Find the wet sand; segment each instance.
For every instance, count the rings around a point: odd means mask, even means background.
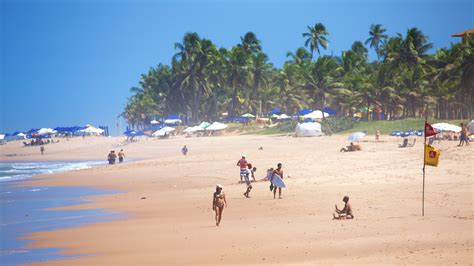
[[[470,264],[474,261],[473,208],[474,146],[458,147],[456,142],[443,142],[435,145],[442,150],[440,167],[427,167],[425,217],[421,217],[422,171],[422,138],[418,139],[414,148],[397,149],[400,139],[384,136],[381,143],[372,142],[374,136],[367,136],[361,152],[340,153],[339,149],[347,144],[347,136],[335,135],[330,137],[308,138],[296,138],[284,136],[233,136],[190,138],[178,137],[173,139],[141,141],[124,146],[120,144],[125,138],[79,138],[48,145],[44,156],[39,155],[39,148],[22,147],[18,141],[0,147],[0,160],[78,160],[105,159],[109,150],[123,148],[128,158],[140,160],[121,165],[105,166],[55,175],[43,176],[31,184],[51,186],[85,186],[123,191],[122,193],[92,197],[92,203],[71,207],[75,209],[102,208],[126,214],[129,219],[93,224],[61,230],[35,233],[28,236],[33,242],[32,247],[63,247],[65,254],[94,254],[73,259],[54,261],[37,265],[158,265],[181,264],[282,264],[313,265],[317,263],[344,264],[352,263],[367,264]],[[257,178],[263,178],[266,169],[282,162],[288,188],[283,190],[283,199],[273,199],[266,182],[255,183],[249,199],[243,197],[245,185],[237,184],[239,169],[235,164],[242,154],[246,154],[250,162],[258,168]],[[212,209],[212,195],[216,183],[222,183],[227,196],[228,208],[224,210],[222,225],[216,228]],[[350,195],[355,220],[337,221],[331,219],[335,204],[341,207],[343,195]],[[185,143],[189,149],[188,156],[181,156],[180,149]]]

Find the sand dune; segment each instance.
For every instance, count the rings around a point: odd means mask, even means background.
[[[120,193],[91,198],[94,202],[69,208],[104,208],[126,214],[127,219],[29,235],[33,247],[64,247],[67,254],[94,254],[70,259],[44,263],[44,265],[159,265],[182,264],[281,264],[313,265],[321,263],[338,264],[358,263],[363,264],[470,264],[474,263],[473,210],[474,145],[458,148],[455,142],[443,142],[437,146],[443,151],[439,167],[427,167],[425,217],[421,217],[422,163],[422,151],[421,138],[414,148],[399,149],[395,138],[384,136],[381,143],[372,142],[373,137],[367,136],[361,152],[340,153],[338,149],[347,144],[347,136],[335,135],[330,137],[308,138],[296,138],[284,136],[232,136],[141,141],[123,146],[128,158],[138,160],[121,165],[108,166],[47,176],[30,184],[50,186],[89,186],[115,190]],[[111,148],[119,149],[123,138],[79,138],[47,146],[45,156],[39,155],[39,148],[22,147],[20,142],[9,143],[0,148],[0,160],[75,160],[104,159]],[[274,200],[266,182],[255,183],[250,200],[243,197],[244,185],[237,184],[239,168],[235,165],[242,153],[258,168],[257,177],[262,179],[266,169],[282,162],[288,187],[283,192],[283,200]],[[229,206],[225,209],[221,227],[215,227],[211,204],[215,183],[223,183]],[[346,194],[351,197],[355,219],[347,221],[335,221],[331,219],[335,203],[342,207],[341,199]],[[189,153],[186,157],[179,154],[183,144],[188,144]]]

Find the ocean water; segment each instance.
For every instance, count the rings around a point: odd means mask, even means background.
[[[81,225],[85,223],[107,221],[121,218],[121,215],[103,210],[82,210],[66,211],[46,210],[52,208],[85,203],[84,197],[96,195],[109,194],[113,192],[79,187],[30,187],[18,186],[22,182],[27,181],[32,175],[54,173],[84,169],[105,163],[102,162],[89,161],[91,162],[0,162],[0,265],[19,265],[27,263],[45,261],[73,257],[59,254],[61,247],[40,249],[28,248],[29,240],[22,239],[28,234],[33,232],[53,230]],[[84,256],[93,254],[80,254]]]

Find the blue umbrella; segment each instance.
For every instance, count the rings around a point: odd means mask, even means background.
[[[322,111],[327,113],[332,116],[335,116],[337,113],[335,110],[328,107],[326,107],[322,109]]]
[[[306,108],[305,108],[301,110],[297,113],[297,115],[302,116],[303,116],[312,112],[312,111]]]
[[[356,133],[352,133],[348,138],[348,141],[352,142],[357,141],[358,141],[363,138],[366,134],[363,132],[354,132]]]

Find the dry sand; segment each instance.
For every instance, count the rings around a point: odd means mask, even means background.
[[[284,136],[234,136],[149,140],[121,146],[122,138],[77,138],[46,146],[46,155],[40,156],[38,147],[21,147],[21,142],[13,142],[0,147],[0,160],[75,160],[104,159],[110,149],[124,148],[127,158],[140,160],[124,164],[51,175],[29,184],[49,186],[89,186],[121,191],[116,194],[93,197],[94,202],[69,208],[102,208],[126,214],[127,219],[86,225],[74,228],[30,234],[28,238],[34,240],[32,246],[37,248],[62,247],[65,254],[86,254],[90,255],[65,260],[53,261],[37,265],[159,265],[182,264],[281,264],[311,265],[324,263],[333,264],[470,264],[474,263],[473,210],[474,147],[456,147],[456,142],[443,142],[437,145],[442,151],[440,167],[427,167],[425,217],[421,217],[422,173],[422,139],[412,148],[399,149],[395,138],[382,136],[383,143],[375,143],[369,135],[361,152],[340,153],[338,149],[347,144],[346,136],[334,135],[330,137],[308,138],[296,138]],[[288,188],[283,190],[283,199],[273,199],[266,182],[255,183],[250,200],[243,197],[245,186],[237,183],[239,168],[235,165],[241,154],[246,154],[248,159],[258,168],[257,178],[264,177],[266,169],[282,161]],[[229,207],[224,210],[221,226],[215,227],[212,205],[212,195],[216,183],[223,183]],[[332,220],[334,204],[343,205],[341,200],[344,195],[350,196],[356,219],[343,221]],[[180,149],[186,143],[189,148],[189,156],[181,156]]]

